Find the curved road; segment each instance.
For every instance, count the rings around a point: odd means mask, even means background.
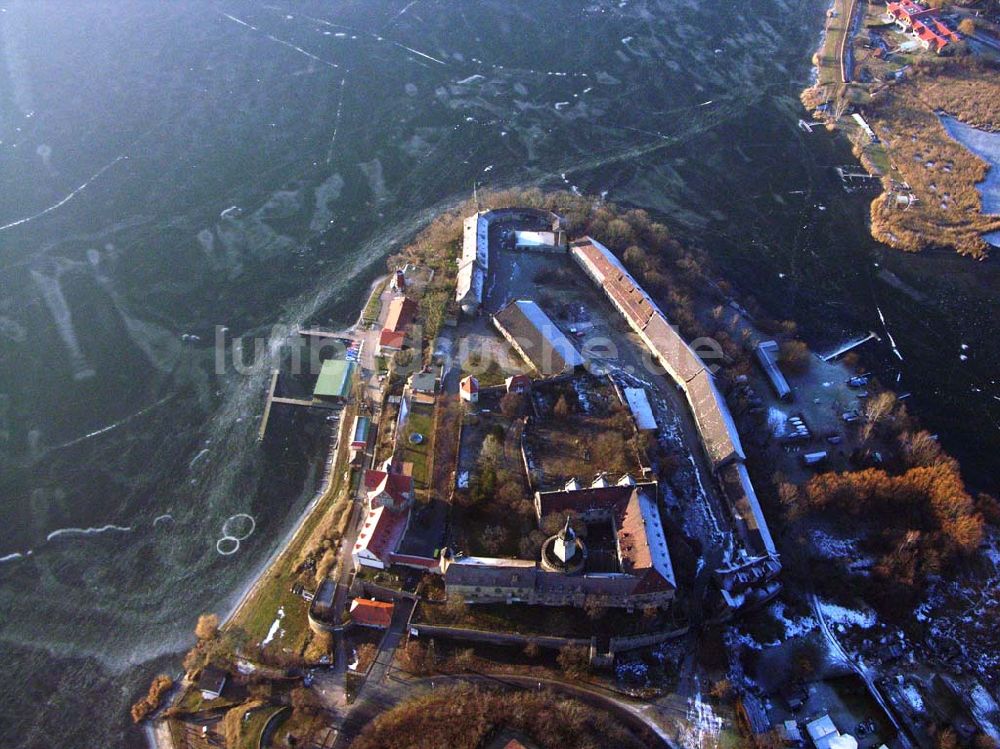
[[[389,675],[387,683],[372,691],[353,706],[343,724],[336,747],[346,747],[374,717],[409,697],[417,689],[452,683],[480,684],[519,689],[535,689],[541,686],[563,695],[572,697],[590,706],[606,710],[631,729],[646,746],[678,749],[663,729],[639,707],[622,699],[617,699],[587,687],[550,679],[511,675],[500,675],[494,676],[476,673],[461,674],[444,674],[419,678],[401,678]]]
[[[908,737],[903,731],[889,705],[875,684],[867,669],[851,658],[829,627],[818,598],[814,592],[811,596],[813,609],[823,635],[832,648],[858,675],[864,682],[869,692],[878,703],[897,731],[897,736],[904,748],[908,749],[912,745]]]

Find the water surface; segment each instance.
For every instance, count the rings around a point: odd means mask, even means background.
[[[420,0],[255,2],[210,0],[91,2],[9,0],[0,7],[0,502],[1,745],[14,747],[134,745],[142,739],[127,723],[127,707],[157,670],[175,671],[198,611],[225,611],[294,522],[317,488],[328,425],[304,415],[286,421],[263,447],[254,441],[267,375],[216,374],[212,343],[216,326],[273,343],[298,322],[339,327],[353,318],[384,257],[439,211],[481,186],[537,185],[578,190],[645,207],[712,252],[743,294],[756,297],[776,317],[794,316],[818,349],[879,325],[880,308],[906,360],[900,363],[886,345],[871,347],[870,362],[902,387],[952,448],[965,446],[971,472],[984,476],[997,441],[994,268],[941,254],[912,258],[885,251],[867,238],[864,201],[844,198],[830,167],[852,161],[846,147],[823,132],[803,133],[798,98],[825,11],[825,0],[520,2]],[[257,528],[233,555],[216,550],[227,517],[251,514]],[[904,286],[883,284],[878,272],[889,267]]]

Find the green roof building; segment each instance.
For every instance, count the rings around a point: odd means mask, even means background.
[[[314,388],[313,393],[314,398],[341,399],[347,399],[350,394],[353,374],[356,366],[355,362],[340,360],[328,360],[323,362],[321,371]]]

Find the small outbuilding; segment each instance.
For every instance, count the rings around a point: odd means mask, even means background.
[[[401,351],[405,348],[406,335],[406,331],[395,331],[385,328],[381,331],[378,342],[376,353],[380,355]]]
[[[460,383],[460,396],[463,401],[471,403],[478,403],[480,387],[478,379],[471,375],[462,379]]]
[[[756,357],[778,398],[787,401],[792,399],[792,391],[786,379],[778,366],[777,361],[779,350],[778,344],[773,340],[758,343],[755,350]]]
[[[367,599],[355,598],[350,605],[350,611],[351,623],[356,625],[384,629],[389,628],[394,608],[394,603]]]
[[[394,273],[390,285],[391,290],[398,292],[403,292],[406,288],[406,283],[405,274],[403,269],[397,269]]]
[[[641,387],[623,389],[624,395],[638,431],[655,431],[658,427],[645,389]]]
[[[209,666],[202,670],[201,674],[197,680],[196,687],[201,693],[203,699],[208,700],[218,699],[222,694],[227,678],[226,672],[212,666]]]
[[[523,394],[530,392],[532,385],[532,380],[527,374],[516,374],[506,378],[505,382],[506,392],[510,393]]]

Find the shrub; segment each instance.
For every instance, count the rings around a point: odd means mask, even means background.
[[[144,720],[159,708],[163,697],[173,686],[173,680],[169,675],[161,674],[153,679],[147,694],[133,705],[131,709],[131,716],[134,722],[138,723]]]
[[[564,419],[570,414],[570,408],[565,395],[560,395],[560,396],[553,409],[553,413],[557,418]]]
[[[557,659],[557,663],[562,670],[565,676],[571,679],[582,679],[588,675],[590,670],[589,655],[587,648],[583,646],[579,646],[567,645],[560,649]]]
[[[791,371],[800,373],[806,371],[809,367],[811,356],[808,347],[803,341],[797,340],[784,341],[780,346],[779,355],[779,362]]]
[[[195,628],[195,636],[200,640],[210,640],[217,636],[219,628],[219,617],[215,614],[203,614],[200,615]]]
[[[405,645],[397,651],[397,658],[403,670],[418,676],[427,675],[433,672],[435,667],[435,658],[432,652],[421,643],[415,640],[409,640]]]

